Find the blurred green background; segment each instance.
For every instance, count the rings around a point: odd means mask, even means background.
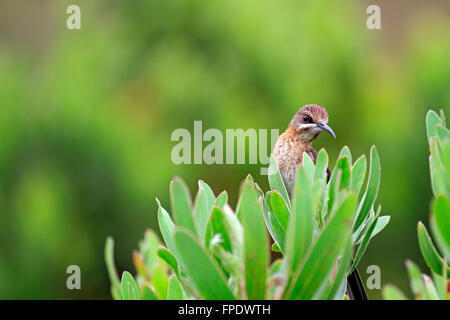
[[[228,0],[56,1],[2,1],[0,5],[0,298],[78,299],[111,297],[103,253],[106,236],[111,235],[115,238],[118,270],[133,270],[131,255],[146,228],[156,226],[156,195],[169,210],[169,181],[175,174],[184,178],[192,193],[196,192],[197,178],[207,181],[216,193],[226,189],[234,206],[240,183],[248,172],[267,190],[266,177],[259,175],[259,165],[174,165],[171,161],[171,132],[177,128],[193,129],[193,120],[203,120],[203,128],[279,128],[283,131],[294,113],[304,104],[317,103],[327,108],[337,140],[323,134],[315,143],[316,148],[326,147],[333,165],[341,147],[348,145],[356,158],[375,144],[379,150],[382,166],[381,188],[378,200],[383,206],[382,213],[392,215],[391,223],[370,245],[360,267],[364,279],[366,266],[373,264],[381,266],[382,284],[393,283],[408,292],[404,260],[410,257],[426,269],[420,257],[416,236],[417,220],[428,222],[429,202],[431,198],[424,119],[427,108],[444,109],[450,118],[450,3],[446,1],[369,1],[381,6],[382,30],[367,30],[366,23],[368,1],[314,1]],[[71,3],[81,6],[82,30],[66,29],[66,9]],[[73,263],[81,267],[81,290],[67,290],[65,269]],[[371,298],[380,298],[380,290],[368,290]]]

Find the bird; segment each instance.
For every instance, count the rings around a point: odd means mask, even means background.
[[[303,153],[306,152],[315,163],[316,161],[318,152],[312,146],[312,142],[319,136],[321,132],[326,131],[336,139],[336,135],[328,124],[328,114],[325,108],[315,104],[309,104],[300,108],[293,116],[285,132],[279,136],[272,152],[272,154],[278,166],[280,174],[290,198],[294,191],[298,168],[302,165]],[[355,300],[367,300],[367,295],[357,268],[347,277],[347,293],[350,299]],[[331,173],[327,167],[327,183],[329,182]]]
[[[328,121],[328,114],[324,107],[314,104],[310,104],[302,107],[293,117],[284,133],[279,136],[273,150],[272,154],[278,165],[281,176],[288,192],[291,196],[292,191],[295,186],[296,176],[297,171],[303,160],[303,153],[306,152],[315,163],[318,152],[312,146],[312,142],[318,137],[321,132],[326,131],[336,138],[335,134],[331,128],[327,125]],[[329,179],[330,173],[327,168],[327,175]]]

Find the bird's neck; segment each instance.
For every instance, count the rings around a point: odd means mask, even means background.
[[[286,137],[291,140],[294,144],[295,144],[302,148],[300,149],[307,150],[311,148],[312,148],[312,140],[308,139],[308,137],[300,132],[291,127],[288,127],[288,128],[285,132]]]

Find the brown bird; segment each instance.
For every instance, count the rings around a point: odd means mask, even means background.
[[[272,153],[279,167],[280,173],[287,189],[288,193],[292,195],[292,190],[295,185],[296,175],[298,169],[302,162],[304,152],[308,153],[315,163],[317,156],[317,151],[312,148],[312,143],[322,131],[327,131],[335,138],[333,130],[327,125],[328,121],[328,114],[324,108],[314,104],[310,104],[302,107],[293,117],[287,129],[278,139]]]
[[[310,104],[302,107],[293,117],[287,129],[278,139],[272,153],[278,165],[280,173],[290,196],[295,193],[293,189],[295,186],[297,170],[302,163],[303,157],[305,151],[312,159],[315,164],[318,152],[312,147],[312,143],[322,131],[326,131],[336,138],[332,129],[327,125],[328,121],[328,115],[325,109],[319,105]],[[353,272],[347,277],[347,293],[352,300],[367,300],[367,296],[361,278],[356,267]],[[327,167],[327,183],[330,178],[330,172]]]

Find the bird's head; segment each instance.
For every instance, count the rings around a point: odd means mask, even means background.
[[[335,139],[336,137],[332,129],[327,125],[328,121],[328,115],[326,111],[323,107],[317,105],[311,104],[302,107],[293,117],[289,125],[295,132],[301,140],[308,143],[313,141],[322,131],[326,131],[331,134]]]

